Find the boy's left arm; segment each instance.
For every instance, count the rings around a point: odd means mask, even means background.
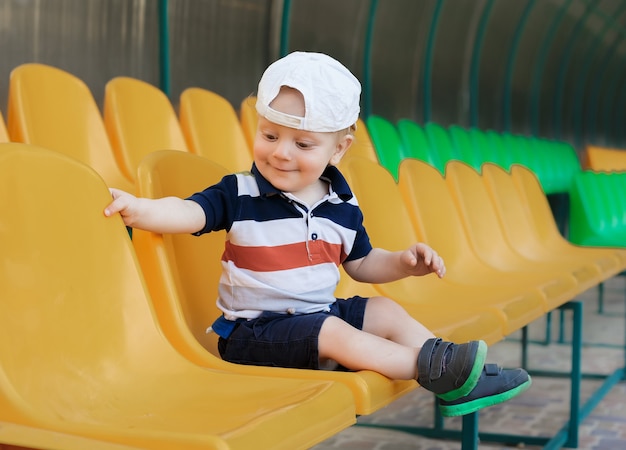
[[[393,252],[378,248],[374,248],[365,257],[344,263],[344,269],[354,279],[361,282],[376,283],[386,283],[410,276],[422,276],[435,272],[441,279],[445,274],[445,265],[442,258],[429,246],[423,243],[418,243],[403,251]]]

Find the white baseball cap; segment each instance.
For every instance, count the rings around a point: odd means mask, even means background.
[[[355,124],[360,112],[359,101],[361,90],[360,82],[346,67],[331,57],[322,53],[302,52],[293,52],[271,64],[264,72],[258,85],[256,109],[259,114],[272,122],[292,128],[315,132],[332,132],[345,129]],[[305,116],[301,117],[287,114],[272,109],[269,105],[276,97],[283,85],[297,90],[303,95],[305,106]]]

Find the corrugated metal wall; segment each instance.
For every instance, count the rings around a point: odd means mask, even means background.
[[[579,148],[586,142],[626,147],[626,0],[162,0],[0,0],[0,110],[5,111],[9,71],[23,62],[41,62],[63,68],[83,79],[90,87],[97,101],[101,102],[105,83],[116,75],[134,76],[166,89],[175,105],[180,92],[191,85],[215,90],[237,106],[245,96],[253,94],[264,67],[280,55],[293,50],[313,50],[329,53],[349,67],[364,83],[363,110],[394,120],[407,116],[419,122],[434,121],[443,125],[456,124],[569,140]],[[163,58],[161,38],[168,37],[168,60]],[[167,6],[166,21],[159,21],[160,6]]]

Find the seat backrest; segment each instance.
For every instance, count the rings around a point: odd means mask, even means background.
[[[484,156],[481,151],[481,147],[475,147],[470,134],[469,130],[458,125],[449,125],[448,130],[451,141],[455,148],[460,160],[464,162],[476,170],[480,171],[481,166],[484,161]]]
[[[373,245],[391,250],[403,250],[416,241],[416,235],[394,179],[384,167],[366,159],[348,155],[342,159],[340,166],[341,170],[356,196],[364,215],[364,224],[370,235]],[[393,232],[389,232],[389,223],[393,223]]]
[[[501,250],[509,246],[506,236],[502,227],[509,225],[502,223],[493,202],[498,200],[501,207],[507,208],[513,214],[518,213],[518,220],[520,224],[525,223],[526,218],[521,215],[523,211],[520,207],[520,197],[508,172],[500,166],[492,163],[484,163],[482,176],[472,169],[459,163],[450,163],[447,168],[446,179],[448,185],[462,214],[467,227],[471,230],[471,236],[475,250],[493,265],[498,268],[497,257],[501,254]],[[490,192],[495,192],[496,198],[492,199]]]
[[[495,157],[493,162],[508,170],[514,162],[514,156],[511,152],[511,150],[505,143],[502,134],[494,130],[485,130],[485,134],[487,141],[492,147]]]
[[[399,164],[405,156],[405,149],[395,126],[388,120],[380,116],[372,115],[366,119],[367,127],[380,164],[385,168],[397,179]]]
[[[545,178],[548,181],[546,183],[538,173],[539,179],[546,193],[568,193],[576,175],[581,172],[581,165],[575,149],[568,143],[564,141],[551,140],[540,138],[535,138],[544,154],[549,168]]]
[[[12,71],[10,77],[7,124],[11,141],[33,144],[71,156],[96,170],[109,186],[131,191],[134,189],[132,179],[123,174],[117,164],[97,105],[89,89],[83,81],[68,72],[43,64],[32,63],[19,66]]]
[[[524,139],[521,135],[513,134],[509,132],[501,132],[499,133],[502,144],[508,153],[511,165],[514,164],[520,164],[529,167],[533,167],[534,157],[534,153],[532,152],[532,148],[528,148]]]
[[[9,142],[9,138],[4,119],[1,113],[0,114],[0,143]]]
[[[252,164],[252,154],[247,142],[237,115],[231,104],[223,97],[216,93],[205,89],[193,87],[185,89],[181,94],[180,98],[179,115],[180,125],[190,151],[196,154],[208,158],[232,172],[249,170]]]
[[[216,334],[206,334],[207,328],[220,313],[215,303],[221,271],[221,257],[224,249],[225,231],[213,232],[198,237],[185,234],[172,234],[162,235],[141,230],[133,230],[133,242],[155,306],[155,311],[166,331],[168,322],[173,320],[178,322],[176,330],[190,330],[196,340],[206,349],[218,356]],[[229,171],[206,158],[193,154],[174,151],[159,151],[150,154],[141,162],[138,173],[138,192],[142,197],[157,198],[168,196],[186,197],[220,181]],[[178,339],[179,333],[167,333],[170,340]],[[184,349],[187,345],[182,345],[178,348]]]
[[[584,168],[589,170],[598,171],[626,171],[626,150],[622,149],[602,147],[595,145],[587,145],[585,149],[584,160]]]
[[[626,200],[624,194],[626,187],[626,172],[598,172],[586,171],[578,174],[575,178],[570,194],[571,201],[570,206],[569,238],[573,243],[581,245],[616,246],[626,246],[626,242],[623,241],[626,231]]]
[[[525,196],[520,190],[512,174],[500,166],[492,163],[483,164],[482,177],[483,189],[489,202],[492,206],[492,212],[487,216],[486,214],[481,218],[486,228],[488,223],[499,222],[501,233],[485,229],[481,243],[483,249],[497,255],[498,248],[510,247],[516,249],[515,238],[521,242],[529,242],[534,240],[535,226],[546,226],[542,224],[535,224],[532,219],[532,212],[528,209],[533,207],[527,204],[527,200]],[[512,167],[529,175],[537,187],[541,190],[537,177],[532,170],[516,163]],[[481,221],[480,211],[472,211],[476,216],[476,221]],[[546,202],[550,219],[554,224],[554,218]],[[542,199],[546,197],[541,193]],[[496,227],[493,223],[490,227]]]
[[[365,122],[360,117],[357,121],[356,126],[355,139],[349,151],[350,155],[361,157],[368,159],[371,161],[378,163],[378,159],[375,148]]]
[[[420,230],[421,238],[437,251],[445,259],[447,268],[450,273],[465,271],[468,264],[475,264],[475,255],[467,238],[464,224],[446,184],[446,180],[440,172],[422,161],[407,159],[401,164],[400,171],[399,187],[410,214],[415,229]]]
[[[258,119],[256,108],[256,96],[248,96],[242,100],[240,107],[239,118],[245,138],[249,148],[252,149],[257,129]]]
[[[426,162],[442,171],[444,166],[428,139],[422,126],[410,119],[400,119],[397,123],[397,129],[402,142],[404,153],[404,158],[415,158]]]
[[[520,193],[522,199],[517,206],[517,214],[514,208],[509,207],[517,205],[508,205],[507,214],[501,217],[508,219],[504,224],[505,230],[511,241],[516,243],[516,247],[526,247],[531,248],[541,242],[545,242],[555,239],[564,240],[559,230],[545,192],[542,187],[536,174],[529,169],[519,165],[512,165],[511,170],[511,175]],[[493,191],[492,195],[495,200],[497,192]],[[501,202],[501,207],[505,206]]]
[[[473,146],[480,156],[481,163],[490,162],[498,164],[502,164],[502,161],[500,149],[493,144],[488,137],[486,131],[475,127],[468,129],[468,134]]]
[[[459,156],[452,142],[449,134],[446,128],[439,124],[432,122],[427,122],[423,127],[431,149],[438,156],[439,164],[444,168],[448,161],[459,159]]]
[[[169,99],[160,89],[144,81],[129,77],[116,77],[107,82],[105,89],[103,112],[105,126],[115,155],[121,170],[129,178],[135,181],[138,166],[141,160],[148,154],[154,151],[166,149],[187,151],[187,147],[175,112]]]
[[[147,377],[179,359],[169,348],[155,325],[148,298],[130,240],[120,217],[105,218],[102,210],[112,199],[102,180],[93,170],[74,159],[53,151],[25,144],[0,143],[0,189],[11,194],[0,196],[0,243],[1,251],[0,290],[1,305],[0,324],[0,377],[5,395],[7,385],[29,398],[21,398],[18,402],[27,402],[39,414],[49,414],[51,403],[60,417],[74,406],[84,404],[85,396],[92,393],[96,404],[107,392],[107,385],[118,377],[117,372],[124,373],[130,390],[136,376]],[[0,417],[13,409],[16,402],[0,395]],[[30,363],[24,364],[25,359],[37,365],[36,371]]]

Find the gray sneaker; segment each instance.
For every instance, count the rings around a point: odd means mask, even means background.
[[[523,369],[503,369],[495,364],[486,364],[475,387],[468,395],[452,401],[440,400],[439,406],[442,415],[447,417],[454,416],[459,416],[469,414],[485,407],[494,405],[508,400],[518,395],[528,389],[531,385],[532,381],[528,373]]]
[[[473,341],[463,344],[456,344],[444,341],[440,338],[432,338],[425,342],[418,356],[417,363],[417,381],[424,388],[434,393],[440,398],[447,401],[452,401],[467,395],[474,389],[482,372],[487,352],[487,344],[483,341]]]

